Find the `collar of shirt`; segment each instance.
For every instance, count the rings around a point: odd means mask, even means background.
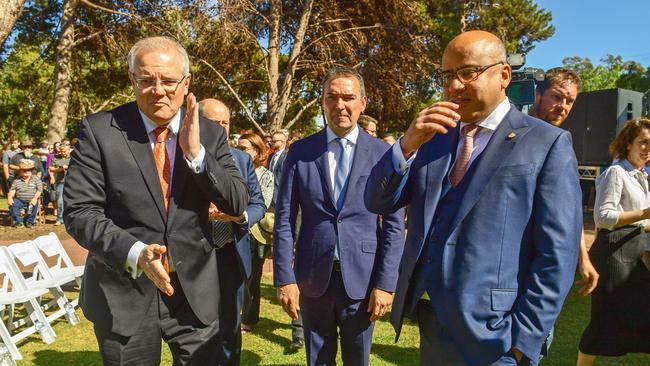
[[[180,127],[180,122],[181,110],[179,110],[170,121],[169,120],[167,125],[170,129],[173,135],[177,135]],[[148,135],[151,135],[152,131],[159,126],[150,120],[143,112],[139,110],[140,115],[141,115],[144,126]]]
[[[641,169],[637,169],[626,159],[618,159],[614,160],[613,164],[619,165],[626,169],[626,170],[630,176],[635,176],[639,175],[639,173],[642,178],[647,178],[648,176],[647,168]]]
[[[511,106],[508,98],[506,97],[503,101],[499,103],[497,107],[482,121],[478,122],[478,126],[482,127],[482,129],[479,133],[485,130],[495,131],[510,110]],[[467,124],[461,121],[461,128]]]
[[[354,145],[356,145],[359,133],[359,128],[357,124],[346,136],[342,137],[346,139],[346,140]],[[331,129],[328,125],[326,128],[327,141],[328,145],[330,143],[338,137]]]

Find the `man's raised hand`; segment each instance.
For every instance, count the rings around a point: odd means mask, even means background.
[[[198,104],[193,93],[188,93],[186,100],[186,115],[179,135],[178,142],[180,145],[186,158],[191,161],[199,155],[201,149],[200,140],[199,111]]]
[[[455,128],[460,116],[456,111],[459,107],[456,103],[445,101],[440,101],[421,111],[415,119],[411,123],[405,134],[400,140],[400,146],[405,158],[408,159],[420,146],[428,141],[437,133],[447,134],[449,128]]]

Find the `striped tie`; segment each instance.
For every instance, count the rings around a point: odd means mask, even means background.
[[[461,133],[463,137],[463,144],[450,175],[450,181],[454,187],[459,184],[467,170],[474,148],[474,137],[481,127],[475,124],[468,124],[463,127]]]

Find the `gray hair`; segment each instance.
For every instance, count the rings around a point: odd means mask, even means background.
[[[323,94],[325,89],[325,84],[329,81],[336,78],[345,76],[349,77],[353,77],[357,79],[359,83],[360,87],[360,96],[366,96],[365,84],[363,78],[357,70],[352,68],[346,67],[335,67],[330,69],[329,69],[322,79],[321,88],[321,94]]]
[[[190,61],[187,52],[182,45],[178,43],[175,39],[165,36],[157,36],[153,37],[148,37],[140,40],[133,45],[127,56],[127,61],[129,72],[134,74],[135,66],[135,60],[137,56],[141,51],[168,50],[171,48],[175,49],[178,53],[182,61],[182,70],[183,76],[187,76],[189,74],[190,66]]]

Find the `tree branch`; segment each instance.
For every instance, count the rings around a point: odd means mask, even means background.
[[[78,39],[73,42],[71,46],[73,48],[86,41],[96,37],[103,33],[103,31],[99,31],[94,33],[93,33],[86,36]]]
[[[283,128],[287,129],[290,129],[299,119],[304,112],[318,101],[318,98],[314,98],[302,107],[298,112],[294,118],[287,123],[287,125]]]
[[[107,8],[104,7],[93,3],[88,0],[80,0],[81,3],[91,8],[118,15],[137,18],[139,19],[139,16],[138,16],[134,14],[125,13]]]
[[[226,86],[239,103],[243,109],[245,113],[248,118],[259,131],[264,135],[265,131],[261,127],[255,120],[249,110],[243,102],[237,93],[232,87],[229,82],[225,79],[221,73],[209,63],[203,59],[199,59],[200,62],[204,64],[217,74],[221,80]]]
[[[362,26],[352,27],[329,33],[318,38],[303,47],[300,53],[295,57],[298,57],[308,49],[324,39],[339,34],[353,31],[358,30],[372,29],[384,27],[381,24],[377,23],[375,25],[369,26]],[[292,59],[290,62],[294,61]]]

